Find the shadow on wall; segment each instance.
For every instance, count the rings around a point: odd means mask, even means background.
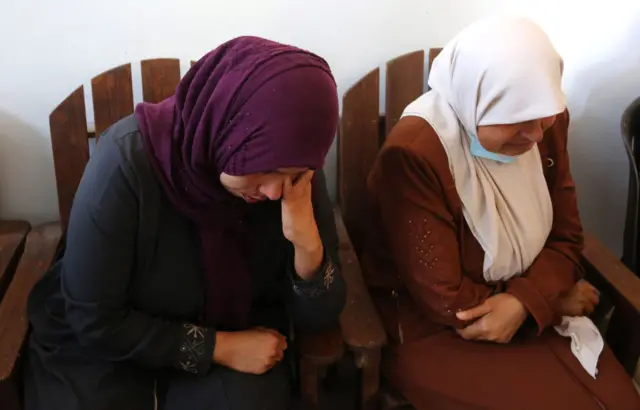
[[[57,203],[57,198],[50,141],[48,136],[42,134],[16,117],[6,112],[0,111],[0,218],[7,219],[26,219],[35,224],[48,220],[56,220],[58,215],[42,215],[43,203]]]
[[[631,25],[621,32],[621,38],[612,39],[611,46],[597,62],[587,65],[573,75],[573,86],[567,89],[568,101],[571,117],[571,125],[569,142],[572,161],[572,171],[578,190],[580,212],[585,228],[590,230],[600,237],[616,254],[621,255],[628,186],[629,164],[624,149],[620,127],[622,113],[633,100],[640,96],[640,48],[638,44],[640,37],[640,19],[633,19]]]

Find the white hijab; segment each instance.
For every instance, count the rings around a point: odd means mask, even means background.
[[[470,155],[470,134],[476,134],[478,125],[512,124],[550,116],[563,112],[565,108],[565,97],[561,87],[563,62],[545,33],[532,21],[522,18],[494,18],[474,23],[448,43],[433,63],[428,82],[432,89],[405,108],[403,116],[418,116],[424,118],[436,131],[448,156],[450,169],[461,201],[465,220],[484,251],[483,275],[488,282],[505,281],[526,271],[544,247],[553,224],[553,209],[537,145],[508,164]],[[596,328],[587,318],[566,318],[566,326],[587,323],[582,328],[586,333],[580,338],[572,334],[572,349],[587,371],[595,377],[595,366],[602,347],[594,346],[595,360],[579,356],[580,346]]]

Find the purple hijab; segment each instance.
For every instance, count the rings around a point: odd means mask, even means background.
[[[252,290],[246,259],[248,232],[242,219],[252,207],[228,192],[221,184],[219,177],[222,172],[237,176],[274,171],[279,168],[298,167],[320,169],[336,133],[338,117],[338,106],[336,86],[329,67],[322,58],[304,50],[255,37],[240,37],[223,44],[206,55],[191,68],[179,84],[175,95],[157,104],[140,103],[135,111],[145,146],[165,193],[177,210],[194,222],[200,233],[205,274],[205,323],[229,329],[242,329],[249,325]]]

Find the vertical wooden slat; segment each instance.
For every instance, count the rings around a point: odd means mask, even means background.
[[[173,95],[180,80],[180,61],[177,59],[152,59],[141,61],[141,68],[143,95],[143,100],[146,102],[157,103]]]
[[[50,116],[50,129],[59,205],[60,217],[63,229],[66,228],[73,199],[89,157],[88,136],[83,87],[80,86],[55,108]]]
[[[343,107],[338,145],[338,157],[339,199],[346,227],[358,253],[362,247],[362,239],[367,221],[367,199],[366,180],[369,172],[374,162],[379,149],[379,69],[375,68],[344,94],[343,101]]]
[[[431,48],[429,51],[429,69],[431,68],[434,60],[439,54],[442,50],[442,48]]]
[[[429,51],[429,55],[428,70],[431,70],[432,65],[434,60],[442,50],[442,48],[431,48]],[[431,89],[430,88],[427,83],[427,90]]]
[[[407,105],[417,98],[423,93],[424,73],[424,51],[420,50],[395,58],[387,63],[386,76],[386,134],[388,134],[398,121],[402,113]]]
[[[27,234],[30,229],[30,225],[27,221],[9,220],[2,220],[0,223],[0,303],[7,288],[13,277],[15,270],[24,250],[24,244]]]
[[[133,113],[133,97],[131,71],[131,64],[125,64],[105,72],[97,76],[92,79],[92,91],[93,97],[96,137],[98,138],[103,131],[111,125],[121,119]]]

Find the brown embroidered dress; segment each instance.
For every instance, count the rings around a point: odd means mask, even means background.
[[[559,336],[551,327],[561,319],[552,306],[557,297],[571,288],[581,275],[579,258],[582,247],[582,230],[577,207],[575,188],[570,172],[567,144],[568,114],[561,114],[538,145],[553,206],[553,226],[545,246],[531,267],[523,275],[498,284],[486,283],[482,270],[484,252],[465,222],[459,197],[448,164],[448,158],[436,133],[426,121],[417,117],[404,117],[395,127],[381,151],[368,180],[372,203],[372,231],[362,259],[367,282],[391,340],[383,365],[384,376],[419,409],[474,409],[537,410],[541,409],[630,410],[640,409],[640,399],[623,369],[606,346],[599,360],[599,373],[595,380],[585,371],[570,350],[570,339]],[[452,330],[463,326],[454,313],[479,304],[495,292],[507,292],[518,298],[529,312],[529,318],[509,345],[464,341]]]

